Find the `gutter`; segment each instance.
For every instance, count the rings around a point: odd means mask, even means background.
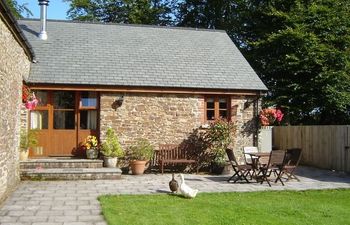
[[[0,0],[0,17],[11,32],[16,40],[20,45],[23,49],[31,62],[35,60],[35,55],[33,49],[31,45],[28,41],[18,24],[16,19],[12,14],[9,8],[5,2],[3,1],[5,0]]]

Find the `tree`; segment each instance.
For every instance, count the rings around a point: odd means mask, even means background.
[[[163,25],[167,25],[171,23],[171,5],[170,1],[158,0],[66,0],[70,2],[70,8],[67,13],[68,17],[74,20],[89,21],[95,21],[108,22],[123,23],[142,24]]]
[[[224,29],[238,46],[269,89],[265,102],[266,106],[272,105],[282,107],[287,113],[288,122],[294,124],[345,124],[350,122],[350,56],[349,52],[350,34],[350,2],[346,0],[274,0],[270,1],[258,0],[185,0],[179,4],[179,10],[177,14],[178,24],[182,26],[190,26],[208,28]]]
[[[350,56],[349,52],[350,36],[350,23],[348,19],[350,15],[350,5],[348,1],[342,0],[319,0],[301,1],[294,0],[285,8],[280,6],[287,1],[274,1],[274,4],[267,4],[255,11],[254,16],[266,17],[277,22],[270,25],[273,29],[262,33],[252,31],[250,37],[246,39],[249,47],[245,49],[245,54],[252,65],[258,72],[270,90],[266,99],[266,104],[280,106],[288,112],[290,124],[345,124],[350,122]]]
[[[15,17],[15,18],[20,19],[18,18],[23,18],[23,14],[26,14],[27,17],[29,17],[29,15],[33,16],[33,14],[27,7],[27,3],[23,3],[22,5],[18,4],[16,0],[6,0],[7,5],[8,5],[11,12]]]

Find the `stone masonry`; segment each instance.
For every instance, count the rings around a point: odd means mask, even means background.
[[[15,39],[10,31],[3,21],[0,18],[0,108],[0,161],[0,203],[7,197],[8,193],[12,191],[15,188],[19,181],[19,144],[20,120],[22,80],[28,76],[30,67],[30,62],[23,49]]]
[[[232,114],[231,120],[235,122],[236,126],[236,137],[234,146],[236,150],[241,150],[245,146],[255,146],[257,141],[257,131],[258,127],[257,120],[257,101],[256,96],[251,97],[241,96],[233,96],[231,99],[231,116]]]
[[[191,96],[187,95],[157,94],[125,94],[123,104],[116,109],[113,109],[112,104],[121,94],[109,93],[101,94],[101,100],[100,127],[102,140],[108,127],[114,128],[117,132],[121,143],[125,148],[139,138],[146,138],[155,146],[162,144],[178,144],[183,140],[195,129],[200,127],[203,120],[203,110],[204,97],[195,95]]]
[[[124,148],[126,148],[139,138],[147,138],[156,148],[160,144],[179,144],[189,136],[194,130],[199,128],[206,123],[204,120],[204,95],[166,94],[139,94],[101,93],[101,99],[100,104],[101,108],[100,115],[100,121],[101,139],[104,139],[107,128],[111,127],[115,129]],[[240,151],[243,146],[250,146],[254,144],[254,138],[256,134],[256,128],[255,105],[253,104],[247,106],[246,102],[251,99],[245,96],[231,96],[232,116],[232,120],[236,122],[237,127],[235,145],[236,151]],[[113,102],[121,96],[122,94],[124,98],[122,105],[116,108],[113,107]]]

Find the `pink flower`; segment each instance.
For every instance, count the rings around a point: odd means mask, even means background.
[[[261,110],[259,115],[260,121],[263,126],[267,126],[272,125],[275,123],[276,119],[278,123],[282,121],[284,115],[281,110],[273,108],[268,108]]]
[[[277,109],[279,110],[276,110],[276,112],[275,116],[277,121],[280,122],[282,121],[284,114],[280,111],[282,110]]]
[[[39,101],[37,100],[35,95],[33,92],[31,99],[32,100],[27,100],[26,104],[25,102],[25,107],[30,110],[34,110],[36,107]]]

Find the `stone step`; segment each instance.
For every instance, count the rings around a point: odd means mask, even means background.
[[[103,160],[85,159],[63,158],[46,158],[44,159],[30,159],[25,161],[21,161],[20,164],[20,169],[38,169],[42,168],[46,169],[51,168],[102,168],[103,166]]]
[[[22,180],[109,180],[120,179],[122,171],[118,168],[51,168],[47,169],[41,168],[35,169],[21,169],[20,175]]]

